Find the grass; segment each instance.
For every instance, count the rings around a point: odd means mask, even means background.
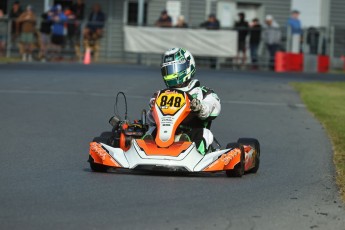
[[[0,57],[0,63],[12,63],[21,61],[21,59],[19,58],[14,58]]]
[[[339,185],[342,198],[345,202],[345,82],[329,83],[323,83],[315,82],[313,83],[294,83],[292,84],[300,93],[302,99],[308,108],[323,125],[326,129],[332,141],[334,152],[334,162],[336,167],[337,183]]]

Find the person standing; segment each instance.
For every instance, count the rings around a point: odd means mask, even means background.
[[[261,39],[261,33],[262,28],[257,18],[256,18],[252,20],[252,24],[249,26],[251,27],[250,32],[250,37],[249,41],[250,47],[250,51],[252,66],[253,69],[257,69],[258,67],[258,54],[257,56],[258,49]]]
[[[77,1],[72,7],[72,11],[73,11],[76,18],[76,20],[78,20],[80,22],[84,20],[85,4],[83,0],[77,0]]]
[[[77,28],[76,21],[76,17],[73,11],[68,8],[64,11],[64,13],[67,18],[67,30],[66,43],[65,47],[71,55],[71,59],[73,60],[74,58],[75,50],[75,46],[77,42],[78,44]]]
[[[185,19],[183,15],[181,15],[178,17],[177,24],[176,23],[175,28],[188,28],[188,25],[185,21]]]
[[[158,27],[172,27],[172,19],[168,14],[167,10],[164,10],[162,11],[160,16],[156,22],[155,26],[156,25]]]
[[[207,28],[205,29],[212,30],[219,30],[220,28],[220,23],[218,19],[216,18],[215,14],[210,14],[207,20],[207,21],[204,22],[200,24],[200,27]]]
[[[19,1],[15,1],[13,4],[10,12],[9,15],[10,20],[12,20],[11,29],[11,40],[14,45],[16,42],[17,37],[17,33],[19,29],[18,27],[17,29],[17,19],[23,12],[22,7],[21,9],[20,3]]]
[[[92,12],[90,13],[87,25],[84,31],[84,39],[83,41],[85,49],[86,50],[90,49],[92,52],[95,61],[97,61],[100,53],[100,40],[103,36],[103,32],[105,24],[106,18],[106,16],[102,10],[100,5],[98,4],[94,4],[93,7]]]
[[[292,39],[291,46],[291,52],[296,53],[300,53],[300,50],[302,38],[302,33],[303,33],[302,29],[302,25],[300,20],[299,19],[300,12],[298,10],[294,10],[291,12],[291,16],[288,20],[287,25],[289,29],[290,27],[291,37],[291,41]]]
[[[34,47],[36,28],[35,29],[36,23],[36,17],[32,10],[32,6],[28,5],[25,12],[24,12],[18,17],[17,22],[16,28],[18,29],[17,34],[20,34],[20,39],[22,59],[24,61],[32,61],[32,52]]]
[[[306,42],[309,46],[309,54],[316,55],[319,53],[318,50],[320,36],[320,32],[314,27],[310,27],[309,29],[308,27],[307,34]],[[320,53],[322,53],[321,51]]]
[[[246,61],[246,38],[248,34],[249,25],[247,21],[245,21],[245,13],[241,12],[238,15],[240,20],[235,23],[235,30],[239,31],[238,32],[238,47],[237,60],[239,60],[241,59],[241,63],[242,67],[245,63]],[[239,57],[242,52],[242,58]]]
[[[39,32],[40,30],[40,55],[39,55],[42,62],[45,62],[47,57],[47,53],[48,47],[50,43],[50,38],[52,22],[49,20],[48,19],[48,13],[50,12],[46,12],[41,15],[41,20],[40,27]]]
[[[266,45],[270,57],[269,61],[269,65],[270,69],[274,70],[275,64],[275,55],[279,48],[281,40],[281,31],[279,25],[274,19],[272,15],[267,15],[266,17],[266,21],[264,26],[263,35],[263,39]]]
[[[75,52],[78,59],[82,58],[81,57],[80,49],[81,45],[81,33],[82,23],[84,19],[85,15],[85,4],[83,0],[77,0],[77,2],[72,6],[72,10],[75,16],[75,25],[76,29],[75,34],[76,39],[75,44]]]
[[[100,5],[96,3],[93,6],[92,12],[90,13],[87,25],[84,31],[84,39],[89,40],[93,39],[96,40],[97,40],[103,36],[103,29],[105,24],[106,18],[106,17],[102,10]]]
[[[52,23],[52,31],[51,42],[53,47],[55,51],[57,61],[62,59],[61,53],[62,47],[63,46],[65,41],[64,34],[64,25],[67,20],[67,18],[63,12],[62,11],[62,6],[60,5],[56,5],[53,9],[53,10],[49,15],[49,19]]]
[[[5,55],[5,51],[7,36],[7,19],[4,14],[1,8],[0,10],[0,56],[4,56]]]
[[[218,19],[217,19],[215,14],[211,13],[208,17],[208,19],[204,22],[200,24],[200,27],[206,28],[208,30],[219,30],[220,28],[220,23]],[[213,57],[209,57],[208,59],[210,63],[210,68],[214,69],[217,68],[217,58]]]

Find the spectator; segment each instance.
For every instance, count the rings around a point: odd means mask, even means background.
[[[56,56],[57,61],[62,59],[61,53],[62,47],[64,44],[64,25],[67,20],[67,18],[63,12],[62,13],[62,9],[61,5],[56,5],[50,13],[48,18],[52,23],[52,31],[51,42],[54,50],[57,57]]]
[[[92,12],[90,13],[87,26],[84,31],[84,38],[88,40],[93,39],[97,40],[97,39],[101,38],[103,34],[103,30],[105,22],[105,14],[103,13],[99,4],[94,4]]]
[[[20,3],[19,1],[15,1],[12,6],[11,10],[9,14],[9,18],[12,20],[11,31],[11,39],[12,43],[15,43],[17,36],[19,28],[17,28],[17,22],[16,24],[17,19],[23,12],[22,7],[21,9]]]
[[[220,24],[218,20],[215,15],[216,14],[210,14],[207,20],[208,21],[203,22],[200,26],[207,29],[212,30],[216,30],[220,29]]]
[[[24,61],[32,61],[32,52],[34,47],[35,39],[36,27],[35,29],[36,21],[36,17],[32,10],[32,8],[29,4],[26,9],[17,19],[17,23],[16,27],[18,31],[18,35],[20,29],[20,39],[22,59]]]
[[[76,27],[75,36],[77,40],[75,44],[75,50],[77,58],[80,59],[81,55],[80,50],[80,44],[81,28],[81,24],[84,19],[85,11],[85,4],[83,0],[77,0],[77,1],[72,7],[72,11],[73,11],[76,18],[75,24],[76,22]]]
[[[272,70],[274,69],[275,57],[275,53],[278,51],[281,39],[281,33],[280,28],[278,24],[274,19],[272,15],[267,15],[266,18],[266,22],[264,26],[263,35],[263,39],[265,43],[270,56],[270,62],[269,66]]]
[[[216,14],[210,14],[208,18],[205,22],[201,23],[200,26],[209,30],[219,30],[220,28],[220,24],[218,20],[215,15]],[[211,57],[208,58],[208,59],[210,63],[210,68],[215,69],[217,66],[217,58]]]
[[[291,16],[288,20],[287,25],[290,29],[291,33],[292,45],[291,51],[294,53],[299,53],[300,51],[301,44],[302,38],[302,27],[301,23],[299,19],[300,12],[296,10],[294,10],[291,12]]]
[[[319,31],[314,27],[309,27],[307,33],[307,43],[309,46],[310,54],[315,55],[317,55],[319,53],[318,50],[320,35]]]
[[[247,21],[245,21],[245,14],[242,12],[238,13],[239,19],[240,20],[235,23],[235,28],[238,32],[238,49],[237,60],[241,59],[240,58],[240,53],[242,53],[242,57],[241,64],[244,65],[246,61],[246,38],[248,34],[249,25]]]
[[[0,56],[4,56],[5,52],[6,41],[7,35],[7,21],[4,14],[2,10],[0,8]]]
[[[163,10],[161,13],[161,15],[158,20],[157,20],[155,25],[159,27],[172,27],[172,19],[168,14],[166,10]]]
[[[76,17],[73,11],[67,8],[64,13],[66,15],[67,19],[67,31],[66,42],[66,46],[69,50],[70,52],[74,53],[76,43],[80,42],[79,41],[79,36],[77,36],[77,32]],[[74,56],[72,53],[72,60]]]
[[[40,55],[39,55],[42,62],[45,62],[47,57],[47,51],[49,46],[50,40],[51,29],[52,23],[49,19],[48,17],[49,12],[48,12],[41,14],[41,22],[39,32],[40,30]]]
[[[188,25],[185,21],[185,19],[183,15],[180,15],[178,18],[178,19],[177,23],[175,27],[178,28],[188,28]]]
[[[84,20],[84,17],[85,5],[83,0],[76,0],[78,1],[74,4],[73,5],[71,10],[74,12],[76,18],[79,22]]]
[[[250,32],[250,37],[249,41],[250,47],[250,51],[252,66],[253,69],[257,69],[258,67],[257,63],[258,61],[258,57],[257,53],[258,49],[261,39],[261,31],[262,29],[258,19],[256,18],[252,20],[252,24],[249,26],[251,27]]]

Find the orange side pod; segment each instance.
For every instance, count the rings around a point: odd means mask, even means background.
[[[112,158],[105,149],[103,149],[102,145],[99,143],[95,142],[91,142],[90,145],[90,151],[89,153],[94,160],[95,163],[101,164],[114,167],[121,167],[121,165]]]
[[[241,158],[241,150],[237,148],[235,148],[226,153],[224,153],[221,157],[211,164],[206,168],[202,171],[219,171],[235,169],[233,168],[240,162]]]

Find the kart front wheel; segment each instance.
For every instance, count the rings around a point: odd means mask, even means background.
[[[100,164],[94,162],[94,160],[89,154],[89,159],[88,161],[90,165],[90,169],[91,167],[92,171],[99,172],[107,172],[107,171],[110,167]]]
[[[100,164],[94,162],[94,159],[93,159],[90,154],[89,157],[88,161],[92,170],[92,171],[99,172],[107,172],[107,171],[110,167]],[[101,136],[93,138],[93,142],[103,143],[105,144],[109,144],[110,136],[111,136],[111,132],[103,132],[101,135]]]
[[[241,177],[244,175],[245,167],[245,155],[244,151],[243,146],[237,143],[230,143],[225,147],[228,148],[239,148],[241,152],[240,162],[234,167],[234,169],[226,171],[226,175],[229,177]]]

